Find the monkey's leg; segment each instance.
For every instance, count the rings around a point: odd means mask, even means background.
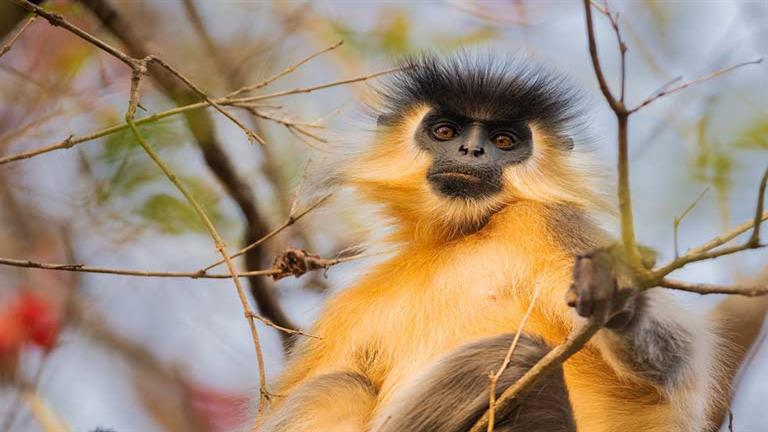
[[[432,432],[466,432],[489,407],[489,372],[496,370],[500,367],[513,339],[514,335],[502,335],[471,343],[458,349],[435,363],[423,376],[415,381],[378,414],[373,422],[372,432]],[[576,428],[562,370],[558,369],[540,380],[510,408],[505,411],[496,411],[495,432],[574,432]],[[522,335],[507,368],[498,381],[496,389],[497,396],[514,383],[550,349],[544,342],[536,338]]]
[[[376,390],[370,381],[362,375],[351,372],[338,372],[318,376],[305,382],[293,390],[266,419],[263,424],[255,426],[254,431],[265,432],[362,432],[368,421],[376,400]]]

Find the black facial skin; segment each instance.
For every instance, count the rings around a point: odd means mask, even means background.
[[[432,155],[433,162],[427,173],[427,178],[433,190],[446,197],[467,199],[488,197],[501,192],[503,184],[502,173],[505,167],[523,162],[531,156],[533,150],[531,130],[525,121],[512,119],[481,120],[454,113],[433,109],[423,119],[415,135],[415,140],[418,146]]]

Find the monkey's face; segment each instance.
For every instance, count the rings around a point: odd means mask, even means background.
[[[548,204],[567,203],[587,207],[601,200],[587,192],[589,180],[596,174],[586,169],[586,160],[573,151],[572,127],[578,122],[578,94],[565,86],[562,80],[538,67],[477,61],[470,57],[446,57],[423,56],[410,61],[380,92],[382,98],[376,110],[378,125],[373,145],[346,165],[346,177],[368,200],[381,204],[387,215],[399,221],[405,239],[434,236],[442,238],[475,232],[493,220],[494,216],[518,202],[531,201]]]
[[[526,161],[533,154],[532,131],[525,120],[503,119],[481,120],[439,109],[431,109],[423,118],[414,136],[414,141],[418,147],[431,155],[431,163],[426,174],[426,178],[432,190],[437,194],[450,199],[465,200],[476,200],[493,197],[500,194],[504,187],[504,168]]]

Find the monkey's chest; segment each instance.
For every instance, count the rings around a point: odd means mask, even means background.
[[[419,286],[407,286],[410,295],[383,297],[371,304],[359,326],[360,332],[367,332],[367,337],[361,338],[357,350],[363,368],[380,387],[381,399],[386,400],[391,389],[400,387],[401,383],[414,379],[439,358],[463,345],[479,339],[511,331],[518,325],[521,314],[521,305],[510,292],[508,284],[481,284],[471,278],[460,280],[454,276],[449,285],[445,279],[425,281]]]

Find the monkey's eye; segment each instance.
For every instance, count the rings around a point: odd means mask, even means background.
[[[432,129],[432,134],[434,138],[441,141],[445,141],[453,139],[457,134],[457,132],[455,128],[449,125],[445,124],[439,124]]]
[[[492,138],[492,142],[501,150],[511,150],[517,145],[519,140],[516,136],[508,134],[498,134]]]

